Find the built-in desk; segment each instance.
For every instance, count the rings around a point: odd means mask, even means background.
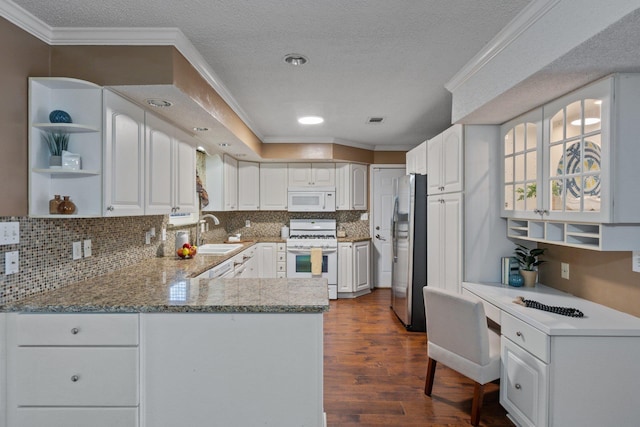
[[[464,283],[463,293],[483,301],[487,316],[501,326],[502,363],[500,401],[509,413],[509,417],[518,425],[542,427],[603,426],[637,426],[640,418],[640,318],[540,285],[533,288],[517,288],[499,284]],[[519,305],[513,302],[519,295],[546,305],[577,308],[585,314],[582,318],[569,317]]]

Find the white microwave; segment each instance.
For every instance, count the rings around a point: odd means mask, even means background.
[[[288,211],[293,212],[335,212],[336,208],[335,187],[288,187]]]

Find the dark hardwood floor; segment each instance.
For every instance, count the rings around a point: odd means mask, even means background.
[[[453,370],[438,363],[431,399],[423,394],[427,362],[426,351],[426,333],[407,332],[390,308],[390,289],[377,289],[370,294],[354,299],[331,300],[329,311],[324,314],[324,406],[329,427],[368,426],[461,426],[470,425],[471,402],[473,395],[473,383]],[[499,385],[487,383],[481,417],[481,426],[513,426],[499,402]]]

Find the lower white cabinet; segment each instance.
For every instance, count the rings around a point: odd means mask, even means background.
[[[7,427],[36,426],[40,425],[55,426],[113,426],[134,427],[138,425],[138,409],[140,398],[139,383],[138,314],[32,314],[10,313],[7,317],[7,354],[6,358],[7,374]]]
[[[286,243],[277,243],[276,246],[277,250],[276,271],[276,278],[287,278],[287,262]]]
[[[338,297],[343,298],[350,298],[359,296],[370,292],[370,243],[368,240],[357,242],[342,242],[338,243]]]

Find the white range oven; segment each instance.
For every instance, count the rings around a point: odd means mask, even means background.
[[[313,278],[322,277],[328,280],[330,299],[337,299],[337,252],[336,221],[331,219],[290,219],[290,235],[286,242],[287,256],[287,278]],[[322,262],[321,275],[312,275],[311,248],[320,248],[322,252]]]

